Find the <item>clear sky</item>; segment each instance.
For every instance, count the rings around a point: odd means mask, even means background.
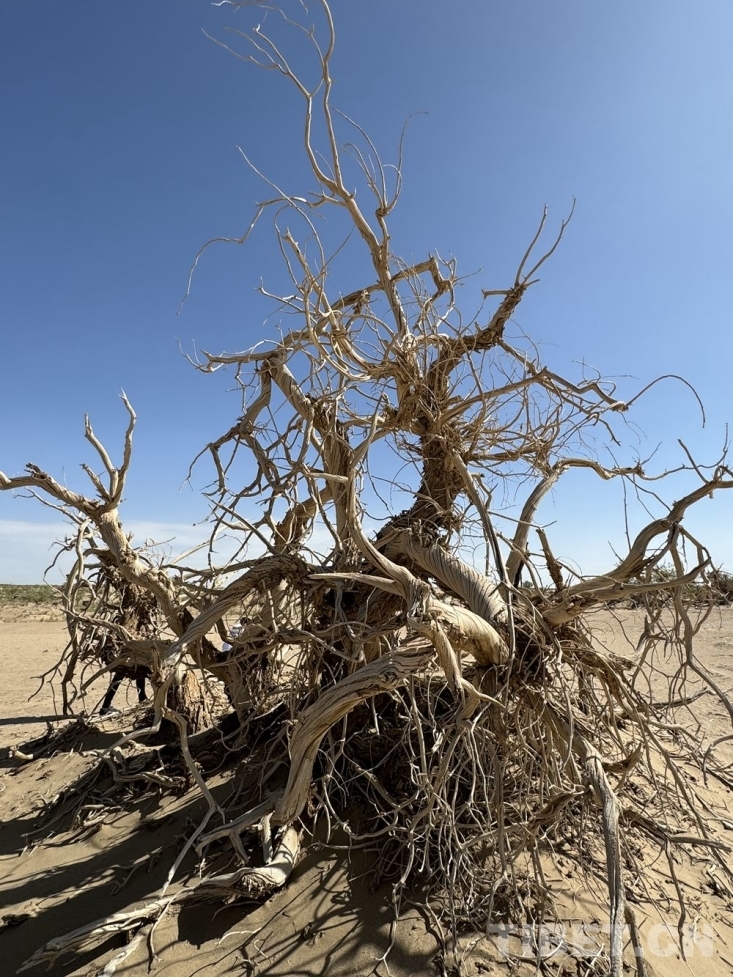
[[[679,463],[678,436],[707,464],[717,460],[732,416],[730,287],[733,259],[733,6],[729,0],[618,0],[604,4],[580,0],[333,0],[337,36],[334,103],[366,127],[386,160],[392,160],[403,121],[412,114],[404,162],[405,191],[393,223],[395,251],[418,261],[436,248],[487,289],[507,286],[546,203],[554,227],[578,201],[566,239],[520,307],[517,319],[553,365],[571,374],[581,360],[618,379],[621,399],[661,373],[681,373],[696,387],[707,407],[707,426],[687,389],[668,380],[637,405],[629,435],[641,456],[661,446],[649,470]],[[123,519],[138,537],[175,538],[182,549],[201,534],[194,526],[208,511],[196,491],[207,479],[203,469],[185,486],[189,462],[203,445],[227,429],[240,411],[231,376],[197,374],[179,351],[244,349],[270,333],[254,288],[276,272],[277,251],[265,233],[243,248],[218,246],[202,260],[190,299],[177,316],[192,257],[207,238],[242,235],[265,189],[243,162],[238,145],[266,172],[296,195],[310,188],[297,157],[298,100],[281,79],[235,60],[201,32],[223,37],[226,24],[245,26],[247,15],[200,0],[46,3],[8,0],[0,6],[0,412],[0,470],[17,475],[30,460],[77,489],[85,487],[79,463],[91,459],[83,438],[83,413],[117,457],[126,420],[117,392],[124,388],[140,418]],[[613,563],[609,543],[622,547],[621,493],[584,473],[567,480],[540,510],[561,555],[597,572]],[[59,519],[37,503],[0,493],[0,582],[36,582],[42,577]],[[733,567],[733,498],[707,501],[689,524],[710,543],[715,561]],[[691,480],[673,486],[670,499],[695,485]]]

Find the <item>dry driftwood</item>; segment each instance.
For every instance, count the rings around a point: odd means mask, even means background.
[[[271,296],[287,329],[253,350],[202,354],[194,366],[206,373],[233,368],[244,392],[241,414],[196,460],[212,464],[212,544],[208,568],[169,567],[134,545],[121,526],[120,504],[131,457],[135,414],[123,396],[129,418],[121,464],[116,467],[86,421],[86,436],[104,467],[101,476],[85,466],[96,497],[73,492],[34,465],[13,478],[0,472],[0,489],[26,490],[73,520],[75,564],[64,591],[71,640],[64,661],[65,707],[77,701],[69,690],[81,665],[110,644],[121,661],[148,662],[156,680],[154,720],[118,744],[115,762],[131,764],[119,781],[164,775],[133,764],[151,732],[172,721],[191,781],[209,802],[206,817],[185,844],[201,853],[227,839],[235,867],[141,908],[82,928],[38,951],[28,965],[116,932],[150,925],[174,900],[263,894],[284,883],[297,857],[300,828],[341,827],[354,845],[375,849],[398,894],[419,875],[443,918],[479,927],[527,908],[527,890],[542,908],[552,900],[542,877],[540,855],[552,856],[552,838],[563,831],[586,857],[605,861],[611,918],[610,973],[621,974],[625,921],[637,946],[640,939],[624,888],[625,824],[665,850],[692,837],[730,872],[665,739],[673,726],[672,692],[664,716],[651,708],[639,674],[661,643],[678,651],[681,670],[699,675],[716,695],[724,695],[694,659],[693,639],[705,613],[689,613],[689,587],[704,595],[711,555],[684,527],[685,513],[701,499],[733,485],[725,454],[709,469],[696,464],[685,447],[682,468],[694,484],[680,500],[660,509],[607,574],[582,578],[554,557],[548,529],[537,522],[542,501],[570,470],[640,488],[651,475],[637,456],[606,465],[594,446],[604,434],[614,459],[622,455],[625,417],[644,390],[620,400],[616,386],[593,374],[568,379],[544,366],[532,345],[510,336],[512,316],[563,237],[567,220],[545,246],[546,212],[506,288],[483,290],[484,307],[474,316],[462,316],[455,303],[457,266],[433,253],[410,265],[393,253],[388,223],[401,189],[401,165],[384,167],[366,133],[331,107],[334,25],[327,2],[317,4],[325,45],[307,25],[283,18],[315,56],[313,74],[294,68],[262,26],[233,30],[225,47],[247,63],[278,69],[304,107],[303,150],[314,183],[305,197],[271,185],[240,245],[272,214],[275,238],[292,281],[287,294]],[[237,741],[219,749],[247,760],[259,794],[245,814],[232,814],[215,803],[196,757],[202,741],[192,735],[202,707],[184,675],[223,681],[240,726]],[[648,608],[639,662],[603,653],[584,624],[587,611],[625,599]],[[340,291],[327,276],[336,227],[353,254],[354,281]],[[259,831],[268,861],[271,825],[285,830],[273,862],[251,869],[252,835]],[[239,537],[242,549],[226,566],[216,567],[213,541],[224,530]],[[695,762],[696,747],[675,727],[676,749]],[[318,237],[314,217],[330,213],[328,245]],[[387,484],[405,501],[401,512],[384,497]],[[346,818],[355,806],[364,813],[358,832]]]

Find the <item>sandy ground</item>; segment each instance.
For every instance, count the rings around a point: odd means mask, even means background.
[[[0,683],[0,748],[32,740],[46,731],[46,721],[55,721],[57,714],[55,698],[51,687],[41,688],[41,675],[55,666],[66,643],[68,636],[63,622],[14,621],[0,623],[0,654],[5,675],[13,680]],[[6,668],[9,662],[19,663],[11,672]]]
[[[0,609],[0,655],[5,665],[0,694],[0,976],[13,974],[38,946],[93,919],[137,905],[155,897],[181,844],[203,813],[203,804],[189,793],[177,798],[149,796],[96,818],[86,810],[83,827],[66,819],[40,821],[47,804],[93,762],[88,751],[112,744],[135,712],[103,722],[69,751],[24,764],[12,753],[44,732],[55,716],[53,689],[38,678],[54,666],[66,641],[63,623],[52,613]],[[441,959],[432,926],[418,910],[407,910],[393,934],[389,888],[371,886],[368,867],[334,853],[310,850],[298,865],[288,886],[262,906],[198,906],[166,915],[154,932],[155,961],[143,942],[115,972],[118,977],[142,977],[150,972],[167,977],[222,977],[259,974],[270,977],[387,974],[380,960],[395,937],[388,961],[392,975],[538,974],[535,965],[497,963],[496,943],[466,934],[462,962]],[[645,929],[650,977],[689,975],[719,977],[733,973],[733,899],[705,877],[702,856],[696,864],[679,861],[677,877],[691,907],[686,923],[697,926],[684,962],[664,927],[677,928],[673,893],[661,880],[661,863],[644,880],[671,910],[664,919],[643,907],[636,912]],[[604,921],[605,892],[602,882],[590,887],[559,861],[548,870],[548,879],[567,912],[566,934]],[[733,608],[712,615],[699,638],[697,653],[725,692],[733,691]],[[85,954],[54,963],[51,975],[97,977],[126,940],[118,935]],[[701,743],[729,734],[732,722],[724,709],[705,696],[694,705]],[[631,653],[623,629],[636,641],[640,617],[628,610],[616,624],[605,614],[595,620],[599,638],[619,652]],[[733,840],[733,793],[718,783],[705,788],[692,770],[689,777],[721,819],[721,830]],[[544,972],[573,976],[598,973],[572,957]],[[215,796],[226,797],[233,787],[228,774],[211,781]],[[91,709],[104,692],[103,680],[88,701]],[[516,954],[523,950],[517,939],[503,944]]]

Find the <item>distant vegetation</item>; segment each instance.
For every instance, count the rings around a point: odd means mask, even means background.
[[[733,603],[733,574],[721,569],[713,571],[710,575],[709,579],[715,595],[715,602],[719,604],[729,604]]]
[[[685,605],[701,605],[709,603],[728,606],[733,604],[733,573],[720,569],[709,570],[705,577],[686,584],[679,584],[673,567],[666,564],[652,569],[648,579],[639,576],[636,581],[640,587],[650,583],[657,585],[669,584],[668,587],[645,593],[638,597],[623,597],[615,601],[608,601],[609,606],[616,606],[638,608],[646,608],[652,611],[670,604],[674,597],[674,592],[679,589]],[[536,596],[552,597],[554,590],[550,586],[540,587],[535,586],[529,581],[523,581],[522,586],[525,591]]]
[[[6,604],[10,603],[44,605],[61,605],[61,596],[57,590],[49,585],[0,584],[0,603]]]
[[[653,568],[650,577],[651,581],[659,585],[669,582],[669,589],[660,590],[630,601],[631,606],[645,607],[652,611],[660,606],[667,605],[674,599],[675,592],[679,590],[679,595],[685,604],[691,605],[712,603],[716,605],[729,605],[733,603],[733,574],[721,569],[714,569],[707,572],[704,578],[680,585],[676,581],[676,571],[669,563]]]

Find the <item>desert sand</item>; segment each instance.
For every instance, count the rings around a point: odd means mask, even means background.
[[[85,923],[155,898],[182,843],[198,822],[204,806],[193,794],[134,796],[110,807],[44,814],[56,796],[94,763],[95,751],[112,744],[144,708],[135,706],[133,689],[122,688],[117,703],[123,715],[95,723],[68,749],[27,762],[32,743],[56,720],[58,702],[51,684],[38,678],[56,663],[67,637],[58,611],[0,607],[0,654],[5,665],[0,694],[0,975],[13,974],[40,945]],[[387,963],[393,975],[526,974],[539,972],[572,975],[604,973],[602,959],[559,951],[551,942],[541,972],[534,962],[522,962],[521,936],[462,934],[458,958],[443,959],[430,918],[420,909],[405,905],[397,928],[388,885],[373,886],[368,867],[358,858],[310,845],[287,886],[262,905],[201,905],[168,912],[154,930],[151,945],[142,939],[114,974],[135,977],[150,973],[172,977],[224,977],[231,974],[294,975],[360,975],[389,973],[381,960],[393,940]],[[662,857],[649,870],[644,883],[657,894],[663,914],[646,903],[635,906],[647,946],[647,966],[649,975],[721,975],[733,973],[733,898],[707,869],[706,854],[696,851],[689,860],[675,853],[678,880],[688,902],[686,962],[668,932],[676,933],[678,918],[674,889],[662,880],[667,868]],[[603,926],[606,894],[603,880],[580,876],[565,859],[548,864],[548,878],[566,915],[563,933],[579,936]],[[699,634],[697,654],[724,691],[733,691],[733,608],[716,609]],[[28,972],[83,976],[101,975],[109,961],[126,946],[124,936],[117,935],[88,952]],[[623,654],[632,654],[642,620],[639,611],[620,611],[616,619],[605,613],[595,617],[599,640]],[[723,840],[733,840],[733,792],[724,784],[690,770],[691,783],[718,818]],[[731,720],[722,706],[706,695],[694,704],[701,745],[731,733]],[[235,788],[232,772],[212,779],[214,795],[226,796]],[[101,679],[88,701],[90,710],[103,695],[105,684]],[[720,746],[718,756],[733,760],[728,741]],[[182,878],[193,870],[193,862],[183,867]],[[501,961],[501,948],[510,952],[509,961]]]

